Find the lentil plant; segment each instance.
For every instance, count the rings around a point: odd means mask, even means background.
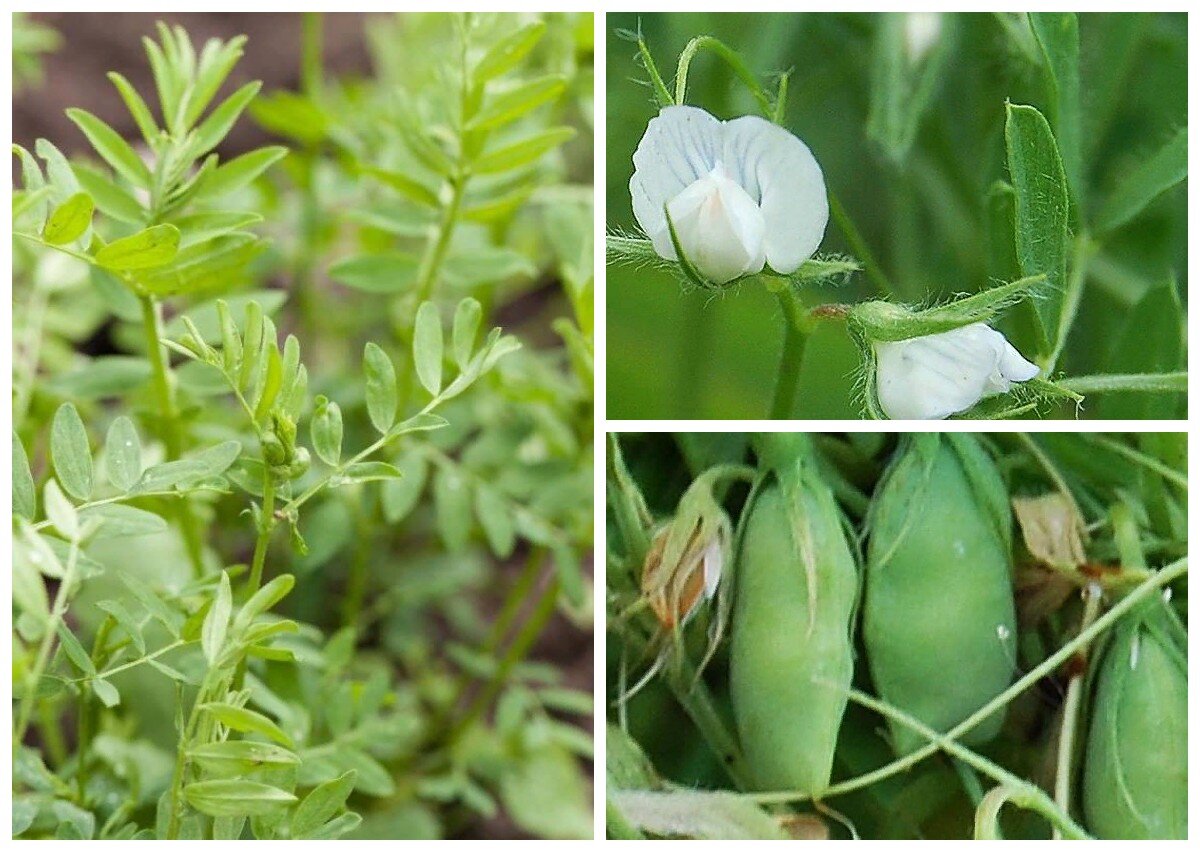
[[[1079,838],[1182,839],[1187,837],[1187,490],[1185,434],[787,434],[658,433],[609,435],[607,496],[607,831],[614,838],[776,839],[797,838]]]
[[[299,91],[237,84],[245,38],[194,43],[183,29],[162,24],[144,43],[154,91],[108,75],[129,115],[103,120],[84,108],[67,111],[81,136],[14,147],[22,182],[14,192],[13,595],[13,836],[22,838],[143,839],[431,838],[496,833],[553,837],[590,837],[590,602],[592,387],[591,16],[429,15],[367,18],[374,70],[365,78],[335,75],[322,61],[322,17],[304,16]],[[254,124],[284,143],[229,153],[228,133]]]
[[[959,14],[629,14],[608,16],[608,413],[617,418],[861,417],[903,419],[1031,417],[1170,418],[1183,415],[1187,388],[1185,328],[1187,225],[1186,19],[1179,15],[1039,13]]]

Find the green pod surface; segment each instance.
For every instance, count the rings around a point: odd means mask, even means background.
[[[1095,662],[1090,718],[1082,778],[1082,800],[1086,826],[1095,836],[1105,839],[1187,839],[1187,703],[1186,634],[1160,603],[1134,612],[1115,628],[1112,640]]]
[[[926,433],[907,436],[876,489],[868,516],[868,549],[865,588],[863,639],[875,687],[882,699],[940,731],[946,731],[986,704],[1010,683],[1014,669],[1015,605],[1010,571],[1012,525],[1006,489],[990,457],[971,435]],[[963,744],[977,744],[995,737],[1004,721],[1002,709],[964,735]],[[898,754],[910,753],[926,741],[906,727],[890,723],[893,746]]]
[[[833,756],[853,671],[852,625],[859,581],[856,561],[848,544],[840,512],[829,490],[810,462],[798,462],[766,480],[756,491],[748,508],[737,555],[730,653],[731,699],[741,746],[756,789],[795,790],[818,796],[829,784]]]

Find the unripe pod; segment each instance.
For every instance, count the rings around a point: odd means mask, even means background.
[[[1187,839],[1187,703],[1186,634],[1157,600],[1149,607],[1133,612],[1114,628],[1113,638],[1095,664],[1095,678],[1082,781],[1082,799],[1087,829],[1101,839]]]
[[[971,436],[962,434],[918,434],[907,437],[875,492],[868,518],[869,541],[865,587],[863,638],[875,687],[882,699],[940,731],[946,731],[986,704],[1010,683],[1014,667],[1015,609],[1011,577],[1011,517],[1004,485],[990,458]],[[998,711],[961,738],[964,744],[978,744],[998,734],[1004,711]],[[905,755],[926,742],[909,728],[891,724],[892,742],[897,752]]]
[[[852,624],[858,589],[858,569],[845,535],[841,513],[808,457],[783,469],[757,489],[749,506],[737,558],[730,655],[731,698],[741,746],[758,789],[795,790],[819,796],[829,785],[833,756],[853,671]]]

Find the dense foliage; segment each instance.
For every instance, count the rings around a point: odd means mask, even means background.
[[[14,148],[22,181],[14,196],[14,432],[13,835],[30,838],[402,838],[510,831],[539,837],[591,836],[590,666],[568,689],[558,666],[529,657],[541,639],[587,650],[591,616],[592,364],[591,16],[427,15],[364,18],[373,72],[364,78],[332,76],[322,67],[322,18],[305,15],[298,92],[226,83],[248,44],[240,37],[194,45],[184,29],[163,25],[144,43],[155,91],[139,91],[120,72],[109,75],[141,138],[128,138],[85,108],[67,112],[83,137]],[[228,155],[223,141],[236,123],[253,122],[282,143]]]

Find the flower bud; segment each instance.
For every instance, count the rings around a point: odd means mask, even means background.
[[[1001,333],[982,323],[972,323],[953,330],[895,341],[872,341],[876,363],[876,395],[882,411],[891,419],[941,419],[970,408],[985,397],[1008,392],[1014,383],[1027,381],[1038,375],[1038,367],[1024,358]]]
[[[764,245],[765,224],[761,210],[744,189],[732,180],[727,169],[719,162],[710,173],[696,180],[667,204],[667,210],[683,253],[701,275],[715,283],[723,283],[745,275],[761,271],[765,262]]]
[[[676,517],[656,534],[644,561],[641,582],[642,593],[662,626],[670,630],[685,623],[701,601],[711,599],[716,593],[724,567],[728,561],[732,535],[728,518],[713,499],[707,481],[699,479],[681,501]]]

